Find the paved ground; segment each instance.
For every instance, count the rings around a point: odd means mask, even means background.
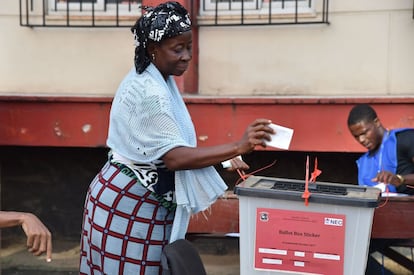
[[[53,261],[47,264],[44,257],[34,257],[25,250],[24,243],[13,244],[6,247],[2,247],[0,255],[1,261],[0,275],[73,275],[78,274],[78,257],[79,245],[76,239],[72,241],[59,241],[54,243]],[[208,275],[239,275],[239,264],[238,239],[195,239],[193,242],[199,250]],[[398,275],[408,275],[413,273],[385,258],[384,261],[386,266]],[[411,254],[411,250],[406,250],[405,253]]]
[[[4,247],[0,250],[1,266],[0,275],[73,275],[78,274],[79,248],[78,241],[58,241],[54,242],[53,262],[47,263],[44,256],[39,257],[35,257],[28,253],[25,249],[24,243],[18,243]],[[207,271],[208,275],[239,275],[239,256],[237,248],[234,244],[235,240],[229,245],[225,242],[206,240],[194,240],[194,242],[199,249],[202,259]]]

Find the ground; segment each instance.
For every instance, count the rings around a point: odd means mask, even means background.
[[[79,248],[79,244],[77,240],[64,241],[60,240],[54,242],[53,262],[46,263],[44,256],[36,257],[33,256],[25,250],[25,245],[22,241],[7,245],[7,247],[2,247],[0,256],[1,260],[1,266],[0,275],[73,275],[78,274]],[[233,238],[222,239],[218,238],[210,239],[202,238],[204,239],[196,239],[192,240],[198,249],[206,269],[208,275],[236,275],[240,274],[239,267],[239,261],[238,240]],[[384,258],[385,266],[393,271],[396,275],[408,275],[412,273],[388,259]],[[408,248],[405,252],[412,256],[411,252]],[[380,258],[380,255],[375,256]]]
[[[6,247],[2,247],[0,256],[1,260],[1,275],[73,275],[78,274],[79,250],[79,245],[78,241],[59,241],[54,242],[53,259],[51,263],[46,263],[45,256],[35,257],[26,251],[24,242],[21,241]],[[205,245],[202,240],[195,240],[194,243],[196,243],[199,250],[208,275],[239,275],[239,255],[233,245],[227,246],[222,244],[218,241]]]

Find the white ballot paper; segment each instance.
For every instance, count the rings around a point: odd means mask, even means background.
[[[289,149],[290,144],[293,134],[293,129],[285,127],[271,123],[271,124],[268,125],[275,130],[276,134],[272,135],[271,136],[272,140],[270,142],[266,141],[266,145],[286,150]]]
[[[232,166],[230,160],[228,160],[221,162],[221,163],[224,169],[225,168],[230,168]],[[241,161],[242,159],[242,158],[240,155],[236,157],[239,158]]]

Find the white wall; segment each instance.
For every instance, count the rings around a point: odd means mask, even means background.
[[[339,0],[330,2],[330,25],[306,25],[255,27],[223,27],[219,28],[205,27],[200,28],[200,95],[246,95],[315,96],[375,96],[380,95],[387,96],[414,95],[414,25],[412,1],[357,1]]]
[[[0,32],[1,36],[0,45],[0,94],[28,94],[77,95],[113,95],[122,78],[133,65],[134,47],[132,34],[128,28],[36,28],[20,27],[19,22],[18,0],[0,0]]]
[[[331,25],[322,25],[215,27],[200,27],[199,91],[200,95],[241,96],[260,95],[297,96],[397,96],[414,94],[414,25],[412,0],[331,0],[329,17]],[[19,26],[18,0],[0,0],[0,94],[102,95],[113,95],[120,81],[133,64],[134,47],[129,28],[28,28]]]

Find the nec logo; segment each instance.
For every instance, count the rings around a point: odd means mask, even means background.
[[[326,225],[339,226],[343,226],[343,221],[342,219],[330,218],[324,218],[324,224]]]

